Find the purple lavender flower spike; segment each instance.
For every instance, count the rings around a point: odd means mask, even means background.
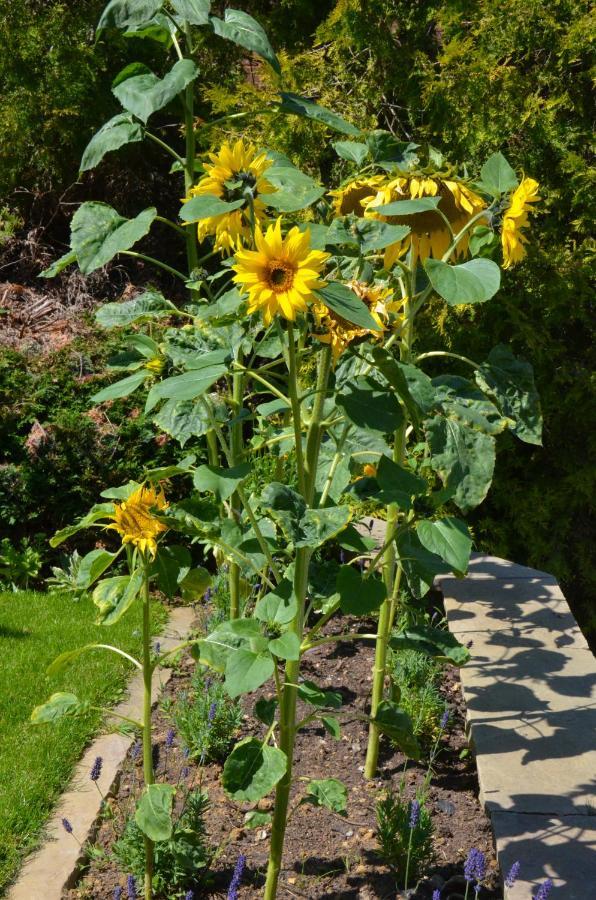
[[[236,863],[232,878],[228,889],[227,900],[238,900],[238,891],[243,873],[246,862],[246,857],[242,854],[240,854]]]
[[[340,564],[342,564],[342,566],[345,562],[345,553],[343,549],[341,549],[340,552]]]
[[[215,717],[217,710],[217,704],[215,701],[211,703],[208,713],[208,722],[210,725],[213,721]]]
[[[411,804],[410,811],[410,815],[409,826],[412,830],[416,828],[419,822],[420,816],[420,804],[417,800],[413,800]]]
[[[154,744],[152,747],[152,755],[153,767],[155,771],[158,769],[160,760],[160,748],[158,744]]]
[[[475,848],[471,848],[464,866],[464,878],[470,883],[473,881],[481,882],[484,878],[486,873],[486,860],[484,854]]]
[[[138,739],[133,746],[131,753],[131,757],[134,761],[139,757],[142,747],[142,743]]]
[[[172,728],[170,728],[167,733],[165,741],[165,745],[167,749],[171,749],[173,745],[175,736],[175,730]]]
[[[182,768],[181,773],[181,778],[184,780],[189,776],[190,770],[188,766],[186,766]]]
[[[432,896],[432,900],[441,900],[441,892],[439,889],[435,889],[433,892]]]
[[[97,756],[92,767],[90,774],[90,780],[96,782],[100,779],[103,764],[103,760],[101,756]]]
[[[184,900],[194,900],[194,892],[193,890],[189,890],[186,894]]]
[[[68,834],[72,834],[73,833],[73,829],[72,825],[68,819],[66,818],[62,818],[61,823],[64,829]]]
[[[449,721],[450,715],[450,711],[447,707],[444,712],[440,721],[440,726],[441,732],[445,730]]]
[[[159,641],[155,643],[155,655],[158,656],[160,655],[161,648],[161,644]]]
[[[117,886],[114,890],[113,896],[113,900],[121,900],[121,899],[123,895],[123,888],[119,886]]]
[[[137,890],[135,878],[132,874],[127,877],[127,895],[130,900],[138,900]]]
[[[184,759],[188,759],[190,755],[190,749],[187,747],[185,747],[183,751],[183,755]]]
[[[509,889],[513,886],[518,877],[521,866],[519,861],[515,861],[512,865],[510,870],[505,880],[505,884]]]
[[[538,891],[535,896],[534,900],[546,900],[550,893],[553,887],[553,881],[549,878],[541,885]]]

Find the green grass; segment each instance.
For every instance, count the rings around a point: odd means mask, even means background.
[[[133,666],[109,651],[92,651],[81,656],[66,671],[50,679],[44,674],[48,664],[63,651],[96,641],[113,644],[133,654],[140,651],[141,606],[137,604],[113,627],[94,625],[95,610],[90,598],[76,603],[63,595],[20,592],[0,594],[0,646],[2,665],[0,684],[0,894],[14,876],[24,855],[36,845],[43,825],[57,797],[68,782],[75,764],[89,740],[101,724],[101,714],[93,711],[81,719],[67,719],[53,725],[33,726],[28,722],[33,707],[43,702],[55,691],[68,690],[98,705],[110,705],[120,698]],[[154,618],[162,619],[159,607]]]

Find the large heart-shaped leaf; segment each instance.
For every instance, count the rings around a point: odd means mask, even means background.
[[[490,352],[486,362],[481,365],[475,374],[476,381],[481,389],[494,399],[501,412],[515,423],[511,429],[518,438],[526,443],[538,445],[542,445],[542,419],[539,396],[535,386],[532,366],[525,360],[515,357],[506,345],[499,345]]]
[[[195,471],[193,478],[194,486],[200,491],[208,491],[214,494],[221,501],[227,500],[251,472],[251,463],[246,462],[232,468],[225,468],[204,464]]]
[[[440,202],[441,197],[425,197],[413,200],[401,200],[395,201],[379,206],[370,206],[369,209],[386,216],[408,216],[433,211],[437,208]]]
[[[223,363],[228,357],[228,350],[215,350],[203,354],[192,367],[190,371],[183,374],[164,379],[153,386],[147,395],[146,408],[147,413],[163,399],[180,401],[187,400],[193,400],[201,396],[220,378],[227,373],[228,366]]]
[[[320,198],[325,193],[325,188],[319,185],[310,177],[295,167],[287,167],[275,166],[267,170],[266,178],[276,189],[274,193],[260,195],[260,199],[267,205],[281,212],[294,212],[305,208]]]
[[[387,591],[384,582],[378,577],[374,575],[364,578],[361,573],[351,566],[345,565],[339,569],[336,581],[336,588],[340,598],[340,608],[345,614],[360,616],[367,615],[379,609],[382,603],[386,599]]]
[[[188,58],[177,61],[169,72],[161,80],[152,72],[144,72],[140,74],[135,74],[120,81],[112,88],[113,92],[124,108],[146,123],[150,116],[167,105],[191,83],[198,76],[198,70],[194,62]]]
[[[369,148],[367,144],[351,141],[337,141],[332,145],[338,156],[346,160],[354,162],[360,168],[364,161],[369,154]]]
[[[347,802],[347,789],[343,783],[337,779],[333,778],[325,778],[327,779],[313,780],[308,783],[306,796],[300,801],[327,808],[336,813],[342,815],[346,814]]]
[[[338,282],[330,282],[323,288],[318,289],[315,293],[323,303],[347,321],[360,327],[372,331],[379,331],[379,325],[372,317],[366,304],[347,286]]]
[[[103,549],[94,549],[88,553],[81,559],[76,578],[77,587],[84,589],[89,588],[103,573],[108,568],[118,555],[118,553],[112,553]]]
[[[488,300],[498,292],[500,284],[500,269],[498,265],[490,260],[478,258],[459,265],[451,265],[445,262],[428,258],[424,263],[424,267],[434,289],[449,305],[456,306],[462,304],[480,303]]]
[[[209,23],[209,14],[211,6],[211,0],[170,0],[171,5],[181,18],[183,20],[193,25],[204,25]]]
[[[67,692],[56,692],[44,703],[34,708],[31,714],[31,723],[35,725],[51,723],[68,716],[72,717],[83,713],[88,710],[88,704],[81,702],[74,694]]]
[[[134,121],[129,114],[123,113],[115,116],[103,125],[101,129],[94,135],[84,151],[79,170],[83,172],[92,169],[99,164],[105,155],[127,144],[141,141],[143,137],[143,131],[139,123]]]
[[[120,399],[129,395],[147,380],[151,373],[144,368],[112,384],[92,395],[91,399],[93,403],[100,403],[117,399]]]
[[[174,598],[179,589],[179,582],[187,575],[191,568],[191,555],[188,549],[182,546],[175,545],[162,547],[151,565],[151,575],[156,576],[158,589],[170,598]]]
[[[211,429],[208,416],[201,404],[191,400],[179,401],[174,399],[166,402],[152,419],[158,428],[178,441],[182,448],[192,437],[199,437],[207,433]]]
[[[388,503],[396,503],[404,511],[410,511],[412,504],[412,498],[425,493],[428,486],[425,480],[392,461],[389,457],[382,455],[377,466],[376,479],[381,490],[383,502]]]
[[[376,715],[372,720],[382,732],[388,736],[409,758],[416,760],[420,758],[420,748],[414,732],[412,722],[409,716],[394,703],[388,700],[384,700],[378,705]]]
[[[294,543],[296,548],[305,547],[316,549],[339,534],[347,524],[351,514],[348,506],[335,506],[317,510],[307,509],[300,521]]]
[[[111,625],[116,623],[128,609],[139,594],[143,583],[143,571],[137,570],[130,576],[116,576],[105,579],[97,584],[92,595],[93,601],[98,608],[100,622],[104,625]]]
[[[450,566],[454,573],[463,576],[467,571],[472,544],[472,540],[467,525],[462,521],[453,517],[445,517],[434,521],[424,520],[417,523],[416,530],[421,544],[428,550],[437,555]]]
[[[518,180],[515,172],[505,158],[500,152],[496,152],[485,162],[481,169],[481,181],[480,186],[494,197],[500,197],[502,193],[508,192],[518,186]]]
[[[280,750],[264,744],[256,738],[248,737],[236,745],[225,762],[222,777],[222,784],[227,794],[237,803],[256,803],[270,793],[287,771],[287,756]]]
[[[93,201],[82,203],[73,217],[71,225],[71,248],[76,253],[78,264],[83,274],[88,274],[105,265],[119,253],[129,249],[147,234],[157,214],[157,210],[153,207],[148,208],[130,220],[120,216],[114,208],[104,203]]]
[[[284,577],[275,590],[267,594],[258,601],[255,607],[254,614],[259,620],[269,624],[287,625],[294,619],[298,607],[294,592],[293,582]]]
[[[97,26],[97,32],[110,28],[119,29],[126,29],[147,23],[161,8],[164,0],[110,0],[103,12]]]
[[[208,194],[202,194],[194,197],[182,205],[179,214],[182,221],[187,222],[193,222],[221,215],[232,211],[246,204],[243,199],[232,201],[226,201],[214,195]]]
[[[449,630],[437,628],[430,626],[412,626],[404,631],[392,636],[389,642],[391,647],[398,652],[405,649],[416,650],[443,661],[458,666],[464,665],[470,658],[470,653],[467,647],[463,646]]]
[[[431,587],[435,578],[438,574],[444,574],[450,571],[450,567],[436,554],[428,550],[422,545],[416,532],[409,530],[398,535],[396,541],[399,560],[411,591],[417,599],[424,597]]]
[[[123,327],[134,322],[154,320],[169,315],[176,310],[175,305],[168,300],[158,291],[149,290],[128,301],[105,304],[96,311],[96,320],[103,328]]]
[[[468,427],[461,422],[454,419],[438,416],[424,421],[424,428],[430,449],[430,465],[440,477],[445,487],[452,491],[453,500],[463,513],[467,513],[481,503],[487,495],[492,480],[495,463],[495,441],[492,436]]]
[[[143,833],[152,841],[167,841],[172,835],[173,826],[172,817],[172,805],[176,791],[174,786],[163,783],[153,783],[145,786],[135,812],[135,822]]]
[[[342,409],[349,420],[359,427],[370,429],[384,433],[394,432],[403,421],[404,415],[401,405],[393,393],[370,376],[360,376],[350,384],[346,385],[336,397],[336,403]]]
[[[272,656],[268,650],[259,652],[248,649],[240,648],[229,655],[226,663],[225,674],[225,687],[230,697],[234,698],[244,693],[250,693],[259,687],[272,676],[274,668]]]
[[[272,48],[266,33],[260,24],[244,11],[227,8],[225,11],[223,20],[212,16],[210,20],[214,33],[252,52],[256,53],[268,62],[277,74],[281,74],[281,68],[278,60]]]
[[[279,107],[281,111],[298,115],[309,118],[322,123],[344,134],[357,136],[361,133],[359,129],[332,111],[318,104],[312,100],[290,92],[281,92],[282,101]]]
[[[269,650],[275,656],[285,660],[292,660],[297,661],[300,657],[300,640],[294,632],[290,631],[285,631],[280,637],[273,639],[269,642]]]

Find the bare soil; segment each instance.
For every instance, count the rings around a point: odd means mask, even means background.
[[[340,900],[406,897],[397,889],[394,876],[379,855],[376,834],[375,802],[389,786],[395,789],[405,777],[407,798],[413,798],[426,773],[426,766],[409,761],[384,739],[377,779],[368,783],[363,776],[367,734],[359,714],[367,712],[371,682],[372,647],[363,642],[317,647],[303,662],[302,675],[325,688],[332,688],[343,695],[341,740],[336,741],[314,722],[298,734],[295,757],[295,784],[292,801],[295,808],[288,823],[279,898],[336,898]],[[434,823],[436,862],[415,889],[406,896],[430,899],[433,889],[441,888],[441,900],[458,900],[466,890],[461,868],[471,846],[486,853],[489,873],[487,883],[478,896],[483,900],[502,898],[489,822],[478,801],[478,786],[473,758],[467,752],[463,706],[457,670],[448,669],[441,687],[452,714],[431,782],[429,808]],[[199,888],[196,897],[225,898],[236,860],[241,853],[248,858],[239,896],[242,900],[254,900],[262,896],[270,833],[270,828],[244,829],[243,818],[250,806],[238,807],[227,798],[220,784],[221,765],[211,764],[200,770],[193,766],[185,783],[194,787],[201,784],[211,798],[207,821],[210,840],[218,852],[209,886]],[[126,878],[110,861],[95,859],[89,865],[77,887],[64,892],[63,900],[109,900],[118,884],[124,886]],[[341,778],[348,790],[348,809],[345,818],[309,805],[298,805],[306,780],[331,776]],[[128,759],[112,807],[131,811],[134,795],[142,789],[142,763]],[[162,745],[157,780],[182,781],[180,771],[188,764],[178,740],[168,753]],[[250,715],[256,697],[273,695],[269,684],[258,692],[244,699],[246,714],[240,736],[262,734],[263,726]],[[164,692],[169,698],[188,688],[194,662],[185,657]],[[109,854],[118,816],[106,819],[99,828],[96,844]],[[157,742],[163,745],[170,724],[161,711],[156,712]],[[272,809],[271,799],[260,801],[259,809]]]

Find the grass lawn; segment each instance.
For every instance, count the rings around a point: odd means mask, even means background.
[[[50,679],[44,674],[48,664],[63,651],[96,641],[111,643],[137,656],[140,650],[141,605],[137,604],[113,627],[94,625],[95,609],[90,599],[75,602],[64,595],[28,592],[0,593],[0,649],[2,664],[0,684],[0,895],[15,874],[25,854],[34,847],[53,804],[67,783],[75,764],[89,740],[101,723],[101,713],[92,712],[80,719],[67,719],[53,725],[31,726],[29,720],[32,709],[56,691],[70,691],[98,705],[111,705],[120,698],[133,667],[115,654],[98,650],[84,654],[62,673]],[[156,608],[155,618],[163,619],[160,608]]]

